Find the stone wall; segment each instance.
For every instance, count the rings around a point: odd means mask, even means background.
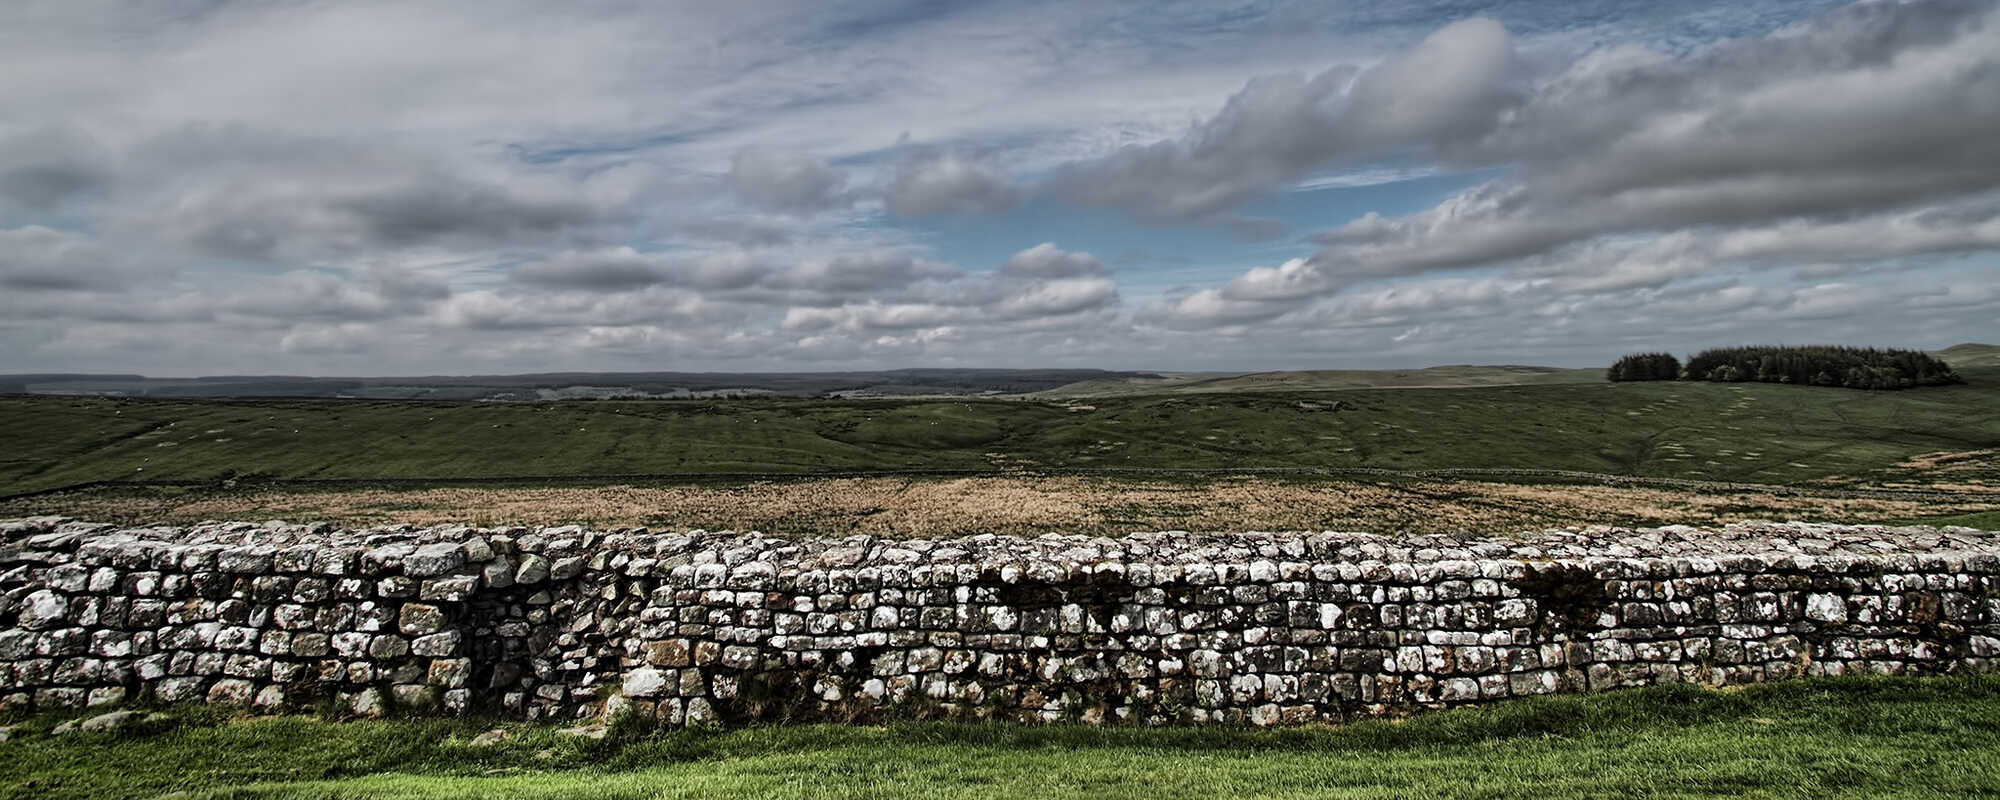
[[[343,530],[277,523],[134,529],[42,518],[0,522],[0,706],[44,709],[153,700],[376,714],[395,709],[565,719],[629,710],[668,722],[959,717],[1037,721],[1290,723],[1390,714],[1512,697],[1680,681],[1735,685],[1790,676],[1991,670],[2000,652],[2000,534],[1969,530],[1744,523],[1719,530],[1575,528],[1490,538],[1291,534],[974,537],[939,541],[783,540],[750,535],[465,528]]]

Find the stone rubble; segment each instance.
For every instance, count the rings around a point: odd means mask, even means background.
[[[44,517],[0,521],[0,706],[17,709],[112,708],[134,701],[223,704],[266,712],[331,707],[355,715],[486,712],[527,719],[577,719],[632,712],[672,725],[771,720],[962,718],[1150,724],[1217,722],[1271,725],[1397,714],[1511,697],[1682,681],[1729,685],[1801,675],[1990,671],[2000,656],[2000,533],[1951,528],[1745,523],[1718,528],[1577,528],[1488,537],[1297,533],[974,536],[949,540],[778,539],[752,533],[402,526],[353,530],[278,522],[130,528]]]

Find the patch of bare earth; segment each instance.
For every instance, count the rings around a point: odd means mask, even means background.
[[[1346,530],[1438,533],[1499,531],[1586,524],[1713,524],[1744,520],[1792,519],[1859,522],[2000,510],[2000,504],[1882,499],[1835,499],[1759,493],[1714,493],[1608,486],[1541,486],[1469,481],[1408,483],[1306,482],[1243,478],[1192,484],[1065,477],[986,477],[949,480],[868,478],[764,482],[735,486],[647,486],[313,490],[291,489],[185,493],[85,492],[0,504],[0,516],[58,513],[88,519],[133,523],[241,519],[325,520],[347,524],[429,524],[522,525],[581,523],[602,526],[755,530],[792,536],[841,536],[859,533],[889,537],[930,537],[984,533],[1117,533],[1144,530]]]

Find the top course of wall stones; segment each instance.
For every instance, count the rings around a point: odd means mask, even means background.
[[[1343,563],[1424,564],[1498,559],[1523,561],[1792,555],[1829,557],[2000,551],[2000,533],[1957,527],[1846,525],[1793,522],[1745,522],[1714,528],[1678,526],[1644,529],[1592,526],[1479,536],[1373,534],[1349,532],[1137,533],[1115,538],[1052,533],[1032,538],[988,534],[948,539],[883,540],[864,536],[793,540],[735,531],[656,532],[643,529],[590,530],[580,526],[541,527],[393,526],[344,530],[324,523],[209,522],[183,526],[125,527],[52,517],[0,520],[0,544],[18,554],[74,550],[83,558],[120,552],[128,560],[144,553],[154,560],[167,553],[213,561],[215,570],[227,573],[320,572],[355,556],[364,572],[397,572],[412,578],[444,575],[500,555],[540,556],[546,567],[529,562],[525,578],[563,561],[565,570],[579,568],[585,558],[607,553],[654,558],[657,568],[718,561],[732,566],[756,559],[809,568],[851,568],[872,565],[1041,563],[1074,567],[1121,561],[1248,565],[1260,560],[1306,560]]]

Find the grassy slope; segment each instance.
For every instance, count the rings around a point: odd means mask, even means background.
[[[192,724],[152,734],[24,735],[0,744],[0,795],[55,798],[135,797],[175,791],[211,798],[661,798],[1004,797],[1065,798],[1366,797],[1962,797],[2000,794],[2000,678],[1807,680],[1721,692],[1685,686],[1508,702],[1485,708],[1428,714],[1405,722],[1370,721],[1341,727],[1269,731],[1226,729],[1105,729],[923,723],[882,728],[817,726],[619,736],[598,743],[566,737],[546,728],[516,728],[516,738],[491,749],[466,746],[481,725],[450,721],[327,723],[303,717]]]
[[[1931,354],[1944,360],[1956,370],[1985,367],[2000,367],[2000,345],[1966,343],[1952,346],[1941,351],[1936,351]]]
[[[746,471],[800,472],[910,468],[987,468],[995,466],[1225,468],[1256,467],[1522,467],[1785,483],[1880,469],[1916,453],[2000,447],[2000,370],[1972,371],[1972,385],[1897,392],[1868,392],[1758,384],[1647,383],[1116,398],[1095,401],[1088,411],[1051,403],[1004,401],[816,401],[782,400],[479,404],[314,401],[192,402],[0,397],[0,491],[18,491],[95,479],[216,477],[231,470],[285,477],[411,477]]]
[[[1422,388],[1593,383],[1604,380],[1603,369],[1569,369],[1527,366],[1442,366],[1415,370],[1316,370],[1249,373],[1245,374],[1170,376],[1164,379],[1104,379],[1079,382],[1043,392],[1043,396],[1061,398],[1096,398],[1156,394],[1199,394],[1223,392],[1298,391],[1323,391],[1380,388]]]

